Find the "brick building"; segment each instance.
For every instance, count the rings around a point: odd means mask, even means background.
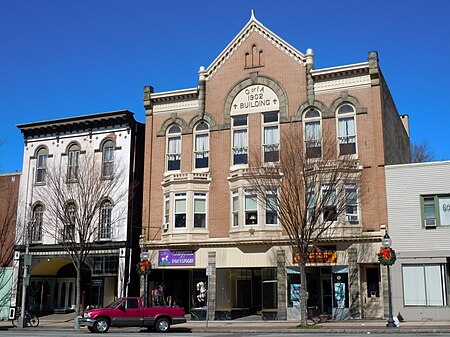
[[[384,165],[409,162],[410,157],[407,118],[399,115],[379,67],[377,52],[369,52],[367,62],[320,69],[314,69],[314,54],[310,48],[303,54],[264,26],[253,15],[247,24],[207,68],[199,67],[199,87],[165,92],[155,92],[152,86],[145,87],[146,131],[142,248],[149,251],[154,269],[149,282],[148,291],[163,284],[167,301],[177,300],[195,317],[204,317],[205,301],[204,285],[209,279],[208,302],[211,318],[226,319],[249,314],[260,314],[263,319],[286,319],[298,317],[296,292],[300,286],[298,272],[287,237],[278,221],[269,218],[252,193],[252,188],[245,179],[250,148],[260,148],[265,161],[272,161],[283,148],[278,134],[291,123],[300,124],[307,151],[318,154],[325,136],[335,141],[336,160],[342,155],[351,156],[357,161],[371,197],[364,204],[357,199],[351,213],[335,223],[343,230],[321,242],[336,257],[328,261],[315,261],[308,266],[308,306],[318,306],[321,311],[333,314],[335,318],[356,317],[372,318],[384,316],[383,285],[376,256],[387,219]],[[340,305],[336,305],[338,289],[344,298]]]

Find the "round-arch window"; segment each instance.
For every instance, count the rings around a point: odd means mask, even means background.
[[[179,133],[181,132],[181,128],[177,125],[173,125],[169,128],[168,133],[171,134],[175,133]]]
[[[305,118],[316,118],[320,117],[320,114],[318,110],[314,109],[312,109],[308,110],[305,114]]]
[[[346,105],[342,105],[338,110],[338,114],[354,113],[352,112],[354,112],[354,108],[350,105],[348,104],[344,104]]]
[[[208,124],[204,122],[201,122],[197,125],[195,130],[198,131],[204,131],[209,129],[209,128]]]

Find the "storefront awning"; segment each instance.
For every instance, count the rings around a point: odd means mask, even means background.
[[[52,259],[48,259],[41,262],[32,268],[30,275],[33,276],[56,276],[60,268],[64,267],[66,265],[71,263],[70,259],[53,258]]]

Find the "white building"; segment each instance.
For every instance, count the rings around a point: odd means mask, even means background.
[[[49,172],[56,167],[61,168],[64,173],[63,185],[79,181],[83,163],[90,159],[94,166],[98,167],[99,179],[111,180],[113,169],[120,167],[122,175],[120,186],[111,191],[111,195],[104,195],[99,209],[94,236],[90,240],[89,255],[82,269],[82,305],[103,305],[112,301],[114,297],[139,293],[138,278],[132,266],[138,261],[139,251],[138,245],[141,220],[141,190],[143,143],[143,124],[137,122],[131,112],[124,110],[55,120],[18,125],[24,137],[25,144],[22,176],[18,204],[17,233],[22,233],[28,228],[29,246],[32,262],[29,271],[30,276],[26,299],[28,308],[33,310],[50,311],[65,311],[75,308],[76,274],[67,251],[63,246],[64,240],[71,240],[70,233],[79,242],[80,234],[66,225],[56,233],[51,233],[51,228],[57,228],[58,222],[43,197],[50,187]],[[20,305],[23,259],[26,244],[22,235],[17,235],[16,241],[17,247],[14,258],[14,286],[11,304],[12,309]],[[68,202],[76,209],[82,209],[81,201]]]
[[[392,269],[392,285],[393,307],[394,314],[400,313],[407,320],[425,319],[430,320],[448,319],[450,317],[449,296],[450,230],[450,161],[386,166],[386,178],[389,230],[397,256],[397,260]]]

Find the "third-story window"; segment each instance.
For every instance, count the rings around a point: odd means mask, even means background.
[[[356,223],[359,221],[358,212],[358,198],[357,187],[355,183],[345,183],[344,186],[345,194],[346,216],[346,220],[350,222]]]
[[[181,128],[177,125],[173,125],[168,129],[167,142],[167,170],[170,171],[176,170],[180,170],[181,152]]]
[[[100,208],[99,230],[99,238],[102,239],[110,239],[112,235],[112,204],[109,200],[105,200],[102,204]]]
[[[177,228],[186,228],[186,193],[176,193],[175,196],[175,200],[174,219],[175,219],[174,223],[174,227]]]
[[[102,176],[105,177],[112,177],[114,168],[114,145],[113,141],[109,140],[103,144],[102,151]]]
[[[264,158],[264,162],[274,162],[279,160],[279,135],[278,116],[278,112],[272,113],[263,113],[263,140]]]
[[[338,131],[339,153],[341,155],[345,155],[356,154],[356,134],[355,119],[354,115],[355,111],[353,107],[348,104],[344,104],[339,108],[337,112],[338,122]]]
[[[236,116],[232,118],[233,128],[233,165],[246,164],[248,163],[248,153],[247,116]]]
[[[206,206],[207,208],[206,197],[206,193],[194,193],[194,228],[206,228],[206,215],[207,211]]]
[[[42,148],[38,151],[37,155],[36,170],[36,183],[45,183],[46,179],[47,169],[47,164],[48,152],[46,148]]]
[[[245,225],[258,225],[257,196],[255,191],[248,191],[245,196]]]
[[[195,128],[195,133],[194,131],[195,139],[195,149],[194,153],[195,157],[195,168],[198,169],[203,168],[207,168],[209,163],[208,164],[209,152],[209,128],[207,123],[201,121]]]
[[[69,181],[73,181],[77,179],[78,173],[79,163],[79,159],[80,149],[78,145],[74,144],[69,148],[68,155],[68,167],[67,178]]]
[[[322,155],[322,146],[321,123],[321,116],[319,111],[315,109],[309,109],[304,115],[304,136],[306,152],[306,158],[320,158]]]

